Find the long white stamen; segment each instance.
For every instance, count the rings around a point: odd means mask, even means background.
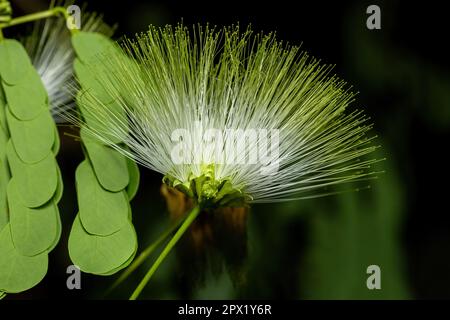
[[[134,41],[126,41],[122,46],[132,59],[124,59],[119,55],[105,55],[99,64],[112,71],[108,76],[99,76],[98,81],[115,100],[114,104],[126,114],[125,120],[116,116],[111,107],[87,92],[80,101],[85,111],[105,125],[100,131],[86,126],[91,135],[113,147],[142,165],[165,175],[169,174],[184,183],[193,177],[201,175],[206,165],[213,164],[215,179],[228,179],[234,186],[250,196],[254,202],[280,201],[313,197],[331,193],[326,188],[337,184],[371,178],[370,165],[377,160],[364,160],[364,156],[376,149],[367,133],[372,128],[361,111],[345,112],[355,97],[336,76],[330,76],[331,68],[323,65],[297,48],[278,42],[273,35],[253,35],[250,29],[242,33],[237,26],[219,30],[199,27],[189,31],[185,26],[169,27],[161,29],[153,27]],[[182,128],[194,133],[199,122],[204,130],[212,128],[223,130],[231,129],[250,130],[256,129],[279,130],[279,170],[271,175],[262,175],[258,165],[241,163],[206,163],[176,164],[170,156],[174,146],[171,136],[174,130]],[[193,143],[193,152],[212,152],[210,148],[198,148],[205,142],[198,136]],[[113,143],[111,137],[124,137],[127,148]],[[249,148],[250,153],[258,152],[258,142]],[[82,120],[68,116],[70,121],[83,125]],[[231,135],[223,134],[223,145],[231,139]],[[213,158],[212,154],[200,154],[205,158]],[[94,73],[97,66],[91,66]]]

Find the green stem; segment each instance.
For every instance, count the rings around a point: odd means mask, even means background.
[[[70,17],[65,8],[61,7],[55,7],[44,11],[26,15],[9,20],[8,22],[0,23],[0,33],[2,29],[17,25],[47,18],[58,15],[62,15],[66,21],[67,21]]]
[[[188,215],[186,219],[172,238],[163,250],[157,259],[151,267],[145,276],[134,291],[129,300],[136,300],[153,275],[157,269],[185,232],[192,223],[196,218],[200,212],[200,208],[198,205],[192,209]]]
[[[177,229],[178,229],[181,224],[185,219],[182,218],[172,225],[155,241],[148,246],[133,262],[121,275],[113,284],[108,290],[106,294],[110,293],[112,291],[119,285],[143,263],[154,251],[157,248]]]

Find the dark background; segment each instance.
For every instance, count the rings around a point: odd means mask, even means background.
[[[112,24],[118,23],[117,38],[146,30],[148,25],[177,24],[182,18],[186,25],[194,23],[225,25],[239,22],[243,27],[250,23],[256,31],[277,31],[278,38],[298,45],[325,63],[334,64],[336,73],[351,84],[359,94],[355,106],[364,108],[373,120],[381,149],[379,156],[388,158],[379,166],[384,172],[369,190],[332,197],[273,205],[254,205],[249,220],[247,282],[235,287],[225,272],[216,277],[209,274],[204,285],[195,287],[187,286],[183,276],[183,268],[172,254],[140,297],[161,299],[182,298],[208,298],[371,299],[450,298],[450,221],[447,196],[449,180],[447,148],[450,135],[450,84],[448,38],[448,13],[439,2],[413,5],[411,1],[274,1],[270,2],[222,1],[89,1],[88,9],[103,13],[106,21]],[[11,295],[6,299],[65,298],[99,298],[115,277],[100,277],[82,274],[82,290],[69,291],[66,287],[66,267],[71,264],[67,251],[67,238],[76,210],[76,197],[74,187],[74,171],[82,156],[78,144],[72,138],[64,137],[65,127],[60,127],[63,144],[58,158],[65,179],[65,194],[60,206],[64,229],[60,244],[50,255],[50,263],[48,275],[38,286],[20,295]],[[132,202],[134,219],[141,249],[154,240],[168,223],[165,204],[159,192],[161,176],[141,167],[142,182],[138,195]],[[48,6],[49,0],[12,0],[16,16],[44,9]],[[147,270],[148,264],[108,297],[126,299]],[[381,6],[382,30],[367,30],[366,25],[366,9],[371,3]],[[368,290],[366,286],[366,268],[373,263],[381,267],[382,290]]]

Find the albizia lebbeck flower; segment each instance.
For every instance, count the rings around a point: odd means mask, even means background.
[[[122,52],[104,53],[90,68],[103,92],[99,97],[88,90],[79,97],[79,105],[87,119],[96,119],[96,126],[91,126],[80,118],[68,117],[71,122],[81,125],[87,134],[114,148],[144,166],[162,174],[166,187],[162,189],[167,200],[180,198],[180,205],[169,203],[169,209],[174,212],[181,208],[192,209],[175,235],[166,247],[131,298],[136,298],[161,262],[200,212],[213,212],[217,209],[235,207],[248,207],[250,203],[282,201],[320,196],[333,193],[333,185],[369,179],[373,174],[369,166],[378,160],[365,157],[377,148],[372,143],[374,137],[368,135],[371,125],[362,111],[347,111],[354,99],[345,82],[331,74],[331,67],[324,65],[296,47],[278,41],[274,34],[255,34],[249,29],[242,32],[238,26],[219,29],[199,26],[191,29],[181,25],[161,28],[153,27],[133,40],[127,40],[122,43]],[[195,239],[210,239],[211,229],[202,227],[204,231],[196,234]],[[180,192],[185,196],[170,195],[167,188]],[[236,145],[237,140],[237,145],[229,162],[230,145]],[[94,72],[98,66],[111,72]],[[245,210],[235,216],[246,218]],[[223,214],[234,215],[234,211],[224,210]],[[118,137],[124,144],[114,144]],[[264,133],[274,133],[270,139]],[[242,224],[238,220],[230,224]]]
[[[297,47],[287,45],[276,40],[274,35],[253,34],[249,29],[242,33],[237,26],[219,30],[198,27],[190,31],[185,26],[169,27],[161,29],[154,27],[134,40],[127,40],[122,46],[132,59],[126,61],[119,55],[106,55],[101,63],[111,70],[111,75],[97,77],[99,84],[110,94],[116,105],[127,117],[119,118],[109,105],[86,92],[80,100],[84,111],[104,124],[104,130],[85,126],[86,131],[104,143],[115,148],[144,166],[165,175],[166,182],[199,199],[214,198],[225,180],[230,190],[238,191],[249,203],[281,201],[323,195],[325,187],[366,178],[371,175],[370,166],[375,160],[362,159],[376,148],[367,133],[372,128],[361,111],[345,112],[355,95],[347,90],[345,82],[330,74],[331,68],[320,64]],[[212,128],[222,130],[236,129],[243,133],[253,130],[279,130],[278,145],[276,170],[271,174],[262,174],[261,165],[244,161],[244,157],[259,153],[258,145],[268,145],[270,139],[258,140],[252,145],[247,145],[246,153],[235,155],[235,161],[216,161],[214,150],[205,145],[215,143],[198,133]],[[174,133],[181,129],[193,133],[184,143],[192,161],[177,163],[172,158],[175,146]],[[191,181],[204,175],[209,182],[203,190],[192,189]],[[234,143],[237,136],[225,133],[222,138],[221,146]],[[122,137],[126,147],[112,142],[111,136]],[[71,118],[72,122],[80,124],[80,119]]]

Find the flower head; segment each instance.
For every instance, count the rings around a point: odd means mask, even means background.
[[[75,58],[75,54],[71,42],[71,36],[69,31],[66,26],[66,21],[58,17],[54,17],[35,22],[31,34],[23,38],[22,41],[31,59],[34,66],[38,72],[48,93],[49,102],[52,114],[56,122],[60,122],[64,119],[59,115],[63,112],[69,110],[74,106],[73,97],[73,89],[76,85],[73,74],[73,62]],[[105,23],[102,16],[93,12],[84,13],[84,9],[81,14],[81,30],[101,33],[111,37],[115,29]],[[74,1],[66,1],[65,6],[69,5]]]
[[[92,72],[100,64],[111,71],[107,76],[98,75],[98,83],[109,96],[110,103],[88,91],[79,100],[84,115],[97,118],[102,128],[90,126],[73,117],[69,117],[72,122],[83,125],[90,135],[113,147],[142,165],[163,174],[165,183],[181,191],[204,206],[232,206],[255,202],[270,202],[318,196],[330,193],[324,188],[341,183],[365,179],[371,175],[370,166],[375,160],[363,160],[364,156],[376,149],[367,133],[372,127],[361,111],[346,111],[354,97],[344,82],[331,74],[331,67],[322,65],[297,47],[278,41],[274,34],[255,34],[249,29],[242,32],[238,26],[219,29],[198,26],[192,29],[181,26],[160,28],[153,27],[133,40],[127,40],[121,45],[129,59],[117,53],[105,54],[104,59],[92,65]],[[125,144],[113,144],[119,136]]]

